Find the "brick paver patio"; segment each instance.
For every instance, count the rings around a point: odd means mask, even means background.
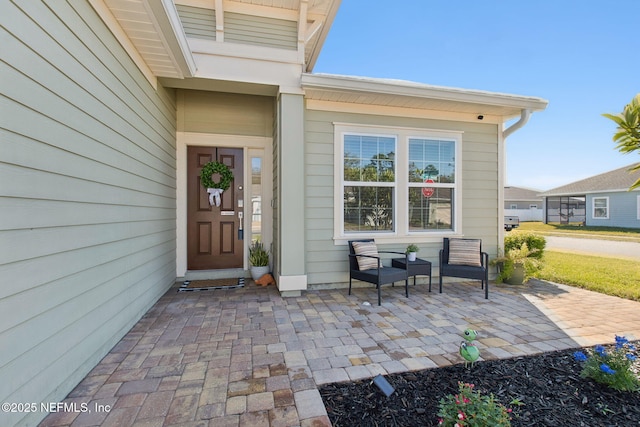
[[[484,359],[506,358],[613,341],[615,333],[632,339],[640,339],[640,303],[563,286],[534,281],[523,287],[492,285],[489,301],[484,299],[477,283],[445,283],[444,294],[428,293],[426,285],[410,286],[410,298],[405,298],[401,288],[383,287],[383,306],[375,306],[376,296],[374,287],[358,288],[348,297],[346,289],[307,291],[300,297],[282,298],[274,287],[257,287],[251,282],[243,289],[179,293],[173,287],[154,306],[69,395],[65,401],[89,405],[109,405],[110,410],[79,413],[52,413],[42,422],[41,426],[182,426],[331,426],[317,387],[326,383],[357,380],[377,375],[439,367],[462,362],[458,354],[461,333],[467,326],[479,331],[479,348]]]

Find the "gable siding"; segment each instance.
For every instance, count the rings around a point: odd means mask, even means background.
[[[483,238],[483,250],[495,256],[498,245],[498,163],[497,126],[449,121],[427,120],[307,110],[305,128],[306,170],[305,183],[307,259],[308,283],[312,285],[348,282],[348,250],[346,245],[335,245],[333,240],[334,192],[340,189],[334,189],[334,122],[460,131],[464,131],[462,138],[462,205],[462,231],[466,237]],[[434,262],[434,274],[437,274],[438,252],[441,247],[441,241],[421,244],[420,257]],[[406,244],[387,244],[383,249],[404,251]]]
[[[242,14],[230,12],[224,13],[224,38],[225,42],[248,44],[266,47],[291,50],[297,50],[298,45],[297,36],[297,22],[279,19]]]
[[[212,40],[216,40],[216,19],[215,10],[176,4],[176,6],[185,34],[189,37]]]
[[[175,100],[172,92],[151,87],[87,2],[34,2],[25,0],[1,5],[3,54],[2,71],[2,108],[0,150],[0,275],[3,285],[0,289],[0,400],[14,402],[59,402],[175,281]],[[46,413],[6,414],[5,425],[33,425]]]

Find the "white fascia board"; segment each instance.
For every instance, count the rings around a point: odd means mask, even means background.
[[[640,192],[640,187],[633,190],[629,190],[628,188],[623,188],[621,189],[600,190],[578,191],[572,192],[546,193],[542,193],[542,197],[564,197],[569,196],[571,197],[576,196],[600,194],[605,195],[609,193],[627,193]]]
[[[308,18],[314,21],[322,21],[320,32],[312,45],[307,46],[310,41],[305,42],[305,49],[310,50],[309,60],[306,66],[306,71],[310,73],[315,65],[323,47],[341,4],[341,0],[332,0],[331,4],[326,15],[320,16],[316,16],[312,13],[308,13]]]
[[[377,79],[360,77],[320,74],[314,74],[304,73],[302,77],[302,88],[311,88],[352,92],[356,91],[422,98],[443,100],[522,109],[528,109],[532,111],[543,111],[549,102],[541,98],[474,90],[430,85],[407,81],[387,79]]]
[[[237,43],[222,42],[216,41],[192,38],[188,38],[189,46],[194,55],[206,55],[228,57],[243,58],[259,60],[263,61],[300,64],[296,50],[281,49]]]
[[[300,83],[301,65],[293,63],[282,63],[249,58],[244,58],[225,56],[198,54],[194,54],[198,68],[195,77],[209,79],[260,84],[290,88],[300,88]]]

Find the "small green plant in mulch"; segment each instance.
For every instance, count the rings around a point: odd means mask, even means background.
[[[604,346],[600,345],[596,346],[586,354],[581,351],[574,352],[574,358],[583,364],[583,367],[580,375],[584,378],[589,378],[606,385],[611,388],[622,391],[640,391],[640,381],[637,375],[633,370],[633,364],[637,359],[635,346],[629,343],[625,337],[615,336],[616,343],[615,348],[611,351],[607,351]]]
[[[438,416],[440,417],[438,425],[446,427],[482,427],[489,426],[502,427],[511,426],[510,417],[511,410],[496,401],[493,394],[488,395],[483,395],[479,392],[474,390],[474,384],[458,382],[459,393],[455,395],[450,395],[440,400]]]

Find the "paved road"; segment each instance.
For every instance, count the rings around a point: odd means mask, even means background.
[[[544,236],[547,242],[546,249],[563,250],[597,255],[612,256],[622,258],[628,258],[640,260],[640,243],[634,242],[614,241],[595,239],[578,238],[551,236]]]

